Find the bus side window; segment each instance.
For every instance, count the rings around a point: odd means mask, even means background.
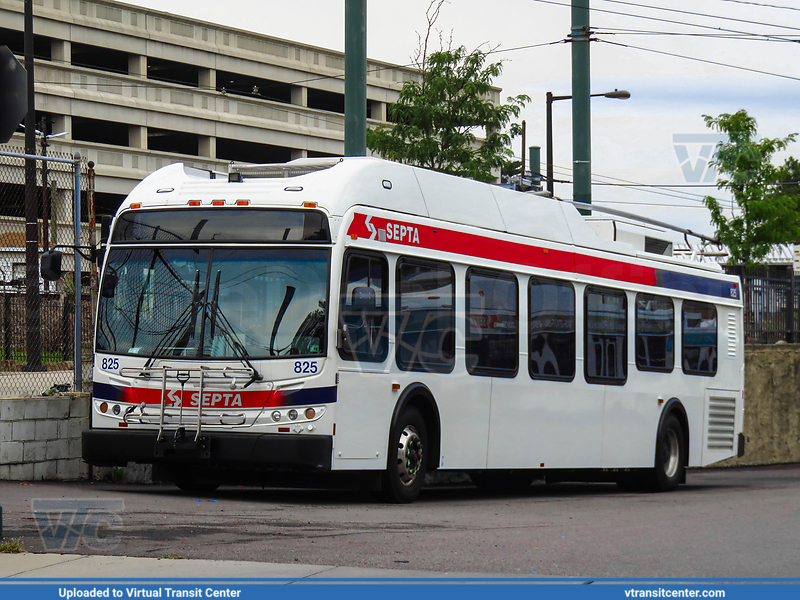
[[[341,290],[339,326],[343,333],[343,342],[338,349],[343,360],[370,362],[383,362],[388,356],[388,267],[386,259],[382,255],[363,252],[349,252],[343,261],[345,265]]]
[[[669,298],[640,293],[636,297],[636,329],[635,348],[637,369],[644,371],[651,371],[672,372],[674,365],[674,344],[675,340],[674,311],[673,301]]]
[[[687,374],[709,376],[715,376],[717,369],[717,311],[713,305],[690,301],[684,301],[682,308],[682,355],[683,371]]]
[[[584,359],[586,380],[590,383],[617,385],[623,385],[627,377],[627,295],[621,291],[596,287],[587,287],[585,294],[585,350]]]
[[[539,277],[531,277],[529,284],[529,335],[528,346],[529,362],[528,366],[531,378],[564,381],[570,381],[574,378],[576,357],[575,310],[575,292],[571,283]]]
[[[397,264],[397,312],[396,359],[398,367],[403,370],[441,372],[449,372],[453,369],[455,360],[455,322],[454,271],[449,264],[415,259],[401,258]]]
[[[516,277],[508,273],[470,269],[466,277],[467,299],[467,314],[466,349],[467,369],[470,374],[505,377],[514,377],[518,369],[519,346],[518,333],[518,289]]]

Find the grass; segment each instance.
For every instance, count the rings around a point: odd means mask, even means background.
[[[165,555],[160,557],[160,559],[165,559],[178,560],[187,559],[187,557],[178,555]]]
[[[42,350],[42,363],[55,363],[64,361],[63,353],[60,351],[50,351]],[[27,363],[27,352],[24,350],[18,350],[16,349],[11,351],[11,356],[5,359],[14,362]],[[73,356],[70,354],[69,359]]]
[[[13,538],[8,540],[4,539],[0,541],[0,553],[14,554],[19,553],[25,552],[22,542],[19,538]]]

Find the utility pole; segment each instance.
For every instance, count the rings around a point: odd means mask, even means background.
[[[39,288],[38,237],[38,216],[36,180],[36,158],[25,158],[25,188],[26,284],[26,371],[42,371],[41,322],[41,313]],[[27,99],[28,109],[25,119],[25,154],[31,156],[36,155],[36,128],[34,86],[34,67],[33,0],[24,0],[24,58],[27,75]]]
[[[366,0],[345,0],[345,156],[366,156],[366,76],[367,68],[366,45]]]
[[[572,21],[571,36],[572,52],[572,123],[573,145],[573,202],[591,204],[591,123],[590,100],[590,49],[589,0],[572,0]],[[591,214],[587,209],[581,214]]]

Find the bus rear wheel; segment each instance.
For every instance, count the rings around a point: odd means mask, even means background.
[[[414,501],[420,493],[427,470],[426,466],[428,442],[427,433],[424,420],[418,410],[412,407],[403,411],[390,432],[387,469],[384,474],[382,489],[385,499],[394,503],[409,503]]]
[[[684,477],[686,461],[686,442],[682,425],[674,414],[669,414],[663,422],[659,430],[656,441],[655,463],[649,487],[654,491],[671,491],[676,489]]]

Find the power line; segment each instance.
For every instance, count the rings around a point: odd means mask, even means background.
[[[597,182],[597,178],[607,179],[633,185],[624,187],[632,187],[638,191],[666,197],[675,198],[684,201],[695,203],[694,207],[701,208],[703,207],[706,196],[678,190],[670,190],[676,193],[669,193],[660,189],[646,188],[647,184],[642,184],[628,180],[610,176],[592,173],[593,185],[600,184],[603,182]],[[558,166],[557,170],[565,172],[569,175],[570,169]],[[732,210],[736,208],[734,204],[734,200],[732,197],[729,202]],[[726,204],[727,209],[728,200],[723,199],[716,199],[721,203]],[[639,201],[638,204],[645,205],[649,203]],[[559,183],[572,183],[563,181]]]
[[[593,8],[589,8],[592,12],[612,14],[631,18],[635,18],[681,25],[730,33],[754,36],[782,38],[771,34],[754,34],[750,32],[728,29],[709,25],[705,25],[650,16],[632,14],[605,9]],[[567,4],[554,0],[530,0],[534,2],[570,8],[571,4]]]
[[[795,11],[800,11],[800,8],[794,7],[766,4],[751,1],[747,0],[720,0],[718,1],[747,5],[755,6],[765,8],[770,8]]]
[[[698,16],[704,18],[711,18],[742,23],[754,25],[759,25],[785,29],[800,30],[800,28],[783,25],[779,25],[731,17],[727,17],[722,15],[711,15],[690,11],[642,4],[630,2],[623,0],[601,0],[610,3],[632,6],[688,15],[693,16]]]
[[[182,81],[143,78],[143,82],[139,84],[129,83],[97,83],[88,85],[102,85],[106,87],[162,89],[171,89],[171,87],[160,85],[151,81],[175,85],[181,85],[200,91],[231,93],[240,96],[263,98],[263,94],[254,94],[246,92],[236,92],[229,90],[224,90],[224,86],[213,87],[192,85]],[[344,80],[344,74],[339,75],[322,75],[290,82],[266,82],[258,86],[259,90],[266,90],[277,87],[297,85],[326,80]],[[36,59],[53,63],[59,63],[71,66],[91,69],[118,76],[132,76],[127,73],[97,69],[92,65],[86,65],[63,60],[55,59],[45,56],[35,56]],[[566,38],[554,41],[503,49],[487,50],[486,55],[530,49],[559,44],[567,43]],[[389,70],[409,68],[416,66],[412,63],[402,65],[394,65],[382,67],[377,67],[367,70],[367,75]],[[71,86],[72,83],[36,81],[41,84]]]
[[[629,29],[608,27],[600,27],[593,30],[596,34],[623,35],[635,35],[676,36],[695,37],[711,39],[726,39],[746,41],[779,42],[789,42],[794,43],[800,41],[800,37],[796,38],[788,37],[758,37],[757,34],[751,35],[719,33],[721,34],[682,32],[673,32]]]
[[[598,39],[601,42],[622,47],[635,49],[658,54],[680,58],[693,61],[736,69],[760,74],[778,77],[798,81],[800,81],[800,77],[786,75],[745,67],[694,57],[658,50],[614,42],[608,40]]]

